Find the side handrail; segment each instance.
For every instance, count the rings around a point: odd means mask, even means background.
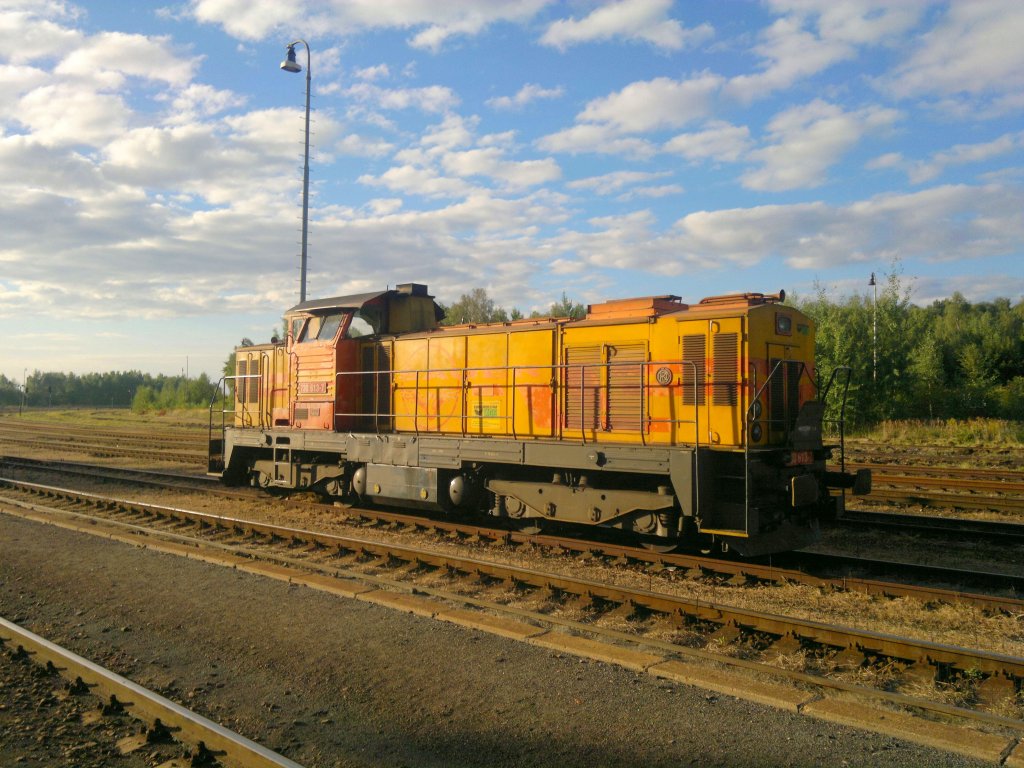
[[[470,435],[469,424],[475,419],[505,421],[505,434],[516,437],[519,431],[516,422],[516,392],[538,387],[560,391],[571,397],[565,373],[570,370],[581,371],[577,405],[579,438],[585,445],[588,441],[587,432],[613,431],[588,426],[585,422],[587,394],[595,390],[608,392],[611,387],[608,383],[588,384],[587,370],[617,368],[639,368],[641,372],[637,386],[640,391],[636,428],[613,430],[638,433],[645,442],[646,434],[654,423],[695,424],[695,442],[699,445],[699,407],[695,406],[695,419],[656,419],[649,414],[650,390],[654,387],[649,382],[651,368],[665,366],[688,366],[693,369],[694,404],[698,402],[697,391],[702,382],[697,382],[695,361],[671,360],[667,361],[632,361],[595,363],[434,368],[427,371],[419,369],[393,369],[374,371],[340,371],[335,374],[336,382],[346,376],[373,377],[373,411],[335,411],[335,418],[370,418],[377,430],[382,419],[408,418],[412,420],[410,432],[421,433],[421,420],[454,419],[459,425],[455,432],[464,436]],[[511,393],[506,413],[499,415],[472,415],[469,410],[470,400],[468,393],[487,387],[498,387]],[[458,411],[444,414],[431,408],[431,396],[444,390],[462,393],[457,402]],[[394,400],[399,392],[409,392],[412,396],[412,413],[398,414]],[[382,375],[389,378],[392,401],[387,410],[381,410],[380,385]],[[503,372],[502,380],[474,384],[472,378],[475,374]],[[522,372],[531,370],[551,373],[542,380],[522,382]],[[564,422],[568,415],[563,409],[558,428],[559,433],[573,426]],[[452,381],[437,382],[430,379],[451,376]],[[419,410],[425,397],[426,412]]]

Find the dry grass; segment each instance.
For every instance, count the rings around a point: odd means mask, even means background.
[[[942,420],[887,420],[857,436],[878,442],[883,445],[919,445],[926,444],[951,446],[1004,447],[1024,447],[1024,422],[982,418],[961,420],[956,419]]]

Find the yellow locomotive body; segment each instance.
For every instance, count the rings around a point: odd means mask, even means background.
[[[841,509],[844,489],[865,490],[870,480],[824,470],[832,449],[822,444],[822,405],[814,368],[814,324],[775,295],[743,294],[710,298],[689,306],[673,295],[613,301],[589,307],[585,319],[544,318],[492,324],[438,327],[439,310],[423,286],[408,284],[394,290],[302,303],[287,312],[288,336],[284,342],[238,349],[232,424],[211,438],[211,470],[234,482],[315,490],[400,505],[489,513],[535,526],[544,521],[613,527],[656,542],[730,547],[749,555],[799,547],[816,538],[818,522]]]

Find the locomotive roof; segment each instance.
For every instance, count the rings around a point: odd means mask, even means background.
[[[288,309],[285,313],[305,312],[328,309],[355,310],[383,296],[393,296],[402,295],[434,298],[428,294],[427,286],[414,283],[398,284],[395,289],[390,289],[346,296],[324,298],[302,302]]]
[[[287,310],[288,313],[310,311],[322,309],[358,309],[373,300],[388,294],[397,294],[398,291],[386,290],[338,297],[333,297],[311,300],[300,303]]]

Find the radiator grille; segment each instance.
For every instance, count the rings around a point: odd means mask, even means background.
[[[260,381],[259,377],[247,379],[248,383],[248,399],[250,403],[256,403],[259,401]],[[250,359],[249,374],[260,374],[260,361],[257,359]]]
[[[703,405],[705,401],[704,385],[706,373],[706,338],[704,334],[683,335],[683,360],[694,364],[694,366],[687,364],[682,367],[683,402],[686,405]],[[694,389],[696,382],[696,404]]]
[[[626,430],[639,431],[643,423],[643,365],[646,361],[647,353],[645,344],[634,344],[609,348],[608,388],[608,423],[606,428],[610,430]]]
[[[600,346],[566,348],[566,384],[564,410],[566,428],[581,430],[595,430],[599,428],[601,368],[602,358],[602,350]]]
[[[244,404],[247,399],[247,383],[248,379],[240,378],[235,380],[236,395],[238,402]],[[244,359],[235,361],[237,370],[236,375],[240,377],[247,375],[248,371],[248,361]]]
[[[714,405],[734,406],[737,402],[738,376],[738,333],[720,333],[713,336],[712,401]]]

